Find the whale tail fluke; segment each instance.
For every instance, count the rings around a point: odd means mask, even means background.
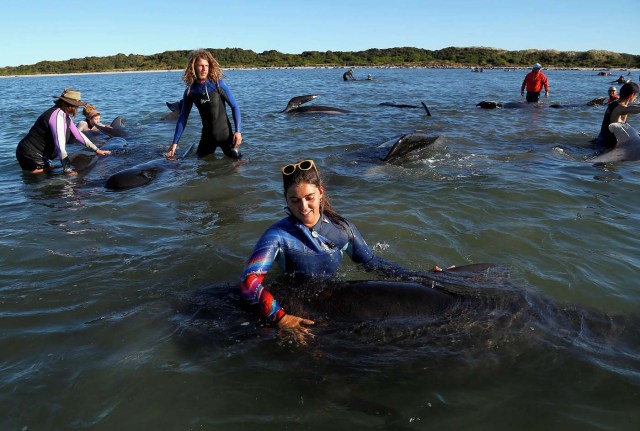
[[[280,112],[288,112],[292,110],[293,109],[297,108],[306,103],[320,96],[316,95],[304,95],[302,96],[297,96],[291,99],[288,103],[286,108],[282,111]]]

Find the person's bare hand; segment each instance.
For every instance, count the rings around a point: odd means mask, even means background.
[[[443,270],[442,268],[437,265],[433,268],[433,272],[442,272]],[[454,266],[456,265],[452,265],[446,268],[448,270],[456,267]]]
[[[315,322],[311,320],[302,318],[292,315],[285,315],[278,323],[278,327],[283,338],[296,343],[299,345],[307,345],[309,341],[315,337],[311,330],[311,329],[306,326],[314,325]]]
[[[169,149],[166,155],[167,158],[171,159],[175,158],[175,153],[177,148],[177,144],[172,144],[169,148]]]
[[[235,132],[233,138],[234,148],[238,148],[242,143],[242,136],[241,132]]]

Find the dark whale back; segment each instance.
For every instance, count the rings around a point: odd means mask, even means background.
[[[420,132],[415,132],[401,136],[393,145],[384,158],[383,161],[388,162],[392,162],[405,156],[410,153],[414,152],[419,149],[423,149],[428,147],[435,143],[439,138],[439,136],[429,136]]]

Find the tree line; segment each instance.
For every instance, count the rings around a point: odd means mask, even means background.
[[[408,47],[376,49],[355,52],[347,51],[306,51],[299,54],[287,54],[274,50],[265,51],[261,53],[237,48],[209,49],[221,65],[226,68],[353,67],[379,67],[388,66],[411,67],[468,67],[501,68],[530,67],[533,63],[538,62],[549,68],[640,69],[640,56],[599,50],[591,50],[582,52],[547,50],[533,50],[511,51],[481,47],[470,47],[466,48],[450,47],[438,50],[430,50]],[[167,70],[184,69],[191,50],[177,50],[149,55],[125,54],[120,53],[112,56],[79,58],[61,61],[42,61],[35,64],[0,68],[0,76],[126,71]]]

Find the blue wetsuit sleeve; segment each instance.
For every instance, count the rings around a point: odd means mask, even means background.
[[[173,140],[172,144],[177,144],[186,126],[189,115],[192,108],[193,103],[188,95],[188,87],[183,94],[183,101],[181,111],[179,117],[177,121]]]
[[[350,238],[346,252],[354,262],[362,264],[365,270],[373,272],[378,272],[388,276],[397,277],[413,277],[418,275],[418,273],[393,262],[387,260],[376,255],[368,246],[356,227],[351,223],[347,221],[347,228],[350,232]]]
[[[223,91],[226,96],[226,100],[230,107],[231,107],[233,119],[234,120],[235,132],[242,132],[242,128],[241,115],[239,107],[232,93],[229,88],[223,80],[220,80],[218,84]]]
[[[270,292],[261,284],[276,258],[280,250],[278,230],[269,229],[262,236],[254,248],[254,250],[245,267],[242,274],[240,288],[243,299],[250,305],[257,305],[262,316],[273,322],[277,322],[285,315],[284,311]]]

